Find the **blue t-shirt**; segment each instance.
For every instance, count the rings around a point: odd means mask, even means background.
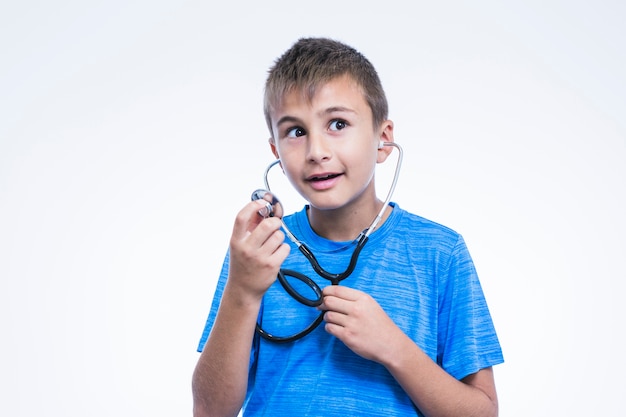
[[[393,211],[380,228],[372,233],[360,254],[355,271],[339,284],[366,292],[374,298],[394,322],[434,361],[455,378],[459,379],[483,369],[503,362],[502,352],[473,262],[461,235],[448,228],[405,211],[393,204]],[[339,340],[325,332],[322,324],[307,336],[294,342],[277,344],[255,336],[250,362],[248,390],[244,406],[244,416],[396,416],[421,415],[402,388],[382,365],[365,359],[352,352]],[[258,320],[266,331],[281,336],[293,334],[303,329],[320,314],[316,309],[299,304],[276,282],[265,295]],[[322,267],[330,272],[339,273],[346,269],[355,246],[354,242],[335,242],[320,237],[311,229],[305,209],[283,219],[288,227],[315,255]],[[281,267],[300,272],[315,280],[322,288],[330,283],[314,272],[310,264],[293,244],[292,251]],[[214,321],[227,277],[229,259],[227,254],[217,287],[212,306],[198,349],[202,350]]]

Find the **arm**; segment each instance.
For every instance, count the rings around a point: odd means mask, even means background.
[[[324,301],[320,308],[325,311],[326,330],[341,340],[357,354],[384,365],[403,388],[418,408],[428,417],[465,416],[495,417],[498,413],[498,406],[494,380],[491,368],[486,368],[459,381],[446,372],[426,355],[415,343],[398,328],[372,297],[362,292],[342,286],[329,286],[324,289]]]
[[[498,404],[492,368],[483,369],[459,381],[447,373],[433,361],[415,344],[408,337],[404,336],[404,340],[399,340],[391,347],[386,355],[383,363],[408,394],[420,410],[427,416],[457,416],[496,417],[498,413]]]
[[[230,261],[229,274],[220,305],[212,330],[194,371],[192,379],[193,408],[194,416],[236,416],[244,402],[247,385],[250,355],[257,317],[263,295],[276,278],[278,270],[289,252],[289,246],[284,243],[284,234],[280,231],[281,221],[276,218],[262,219],[256,212],[263,204],[255,201],[248,204],[237,216],[230,243]]]

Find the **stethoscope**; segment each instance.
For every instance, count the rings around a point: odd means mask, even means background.
[[[266,169],[264,173],[264,180],[265,188],[254,191],[251,196],[252,200],[265,200],[265,206],[258,213],[263,217],[277,217],[281,219],[283,232],[297,247],[310,263],[315,272],[322,277],[330,281],[331,285],[337,285],[352,274],[356,266],[359,255],[370,235],[382,219],[385,211],[390,202],[397,183],[403,157],[403,149],[394,142],[381,142],[381,146],[392,146],[398,150],[398,156],[392,182],[382,207],[368,228],[362,231],[354,241],[356,245],[346,269],[340,273],[332,273],[326,270],[320,265],[312,251],[291,232],[282,219],[284,213],[282,205],[276,196],[272,193],[268,180],[268,175],[271,169],[280,163],[280,159],[273,161]],[[301,304],[311,307],[319,306],[323,300],[322,290],[317,283],[307,276],[294,270],[280,268],[276,278],[288,294]],[[318,316],[310,325],[300,332],[287,336],[279,336],[266,332],[257,321],[256,330],[264,339],[278,343],[285,343],[297,340],[309,334],[323,321],[324,312],[321,312]],[[287,280],[286,276],[292,277],[306,284],[315,293],[315,298],[308,298],[299,293]]]

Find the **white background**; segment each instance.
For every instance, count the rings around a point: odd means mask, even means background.
[[[196,348],[236,212],[262,184],[262,170],[272,160],[260,103],[267,67],[300,36],[321,35],[343,40],[363,52],[376,66],[387,91],[398,142],[405,146],[405,164],[394,200],[404,208],[454,228],[464,235],[477,265],[507,360],[495,369],[502,416],[623,416],[625,360],[624,322],[626,151],[626,5],[619,1],[434,2],[348,1],[180,2],[152,1],[28,1],[2,2],[0,16],[0,416],[191,416],[190,377],[197,358]]]

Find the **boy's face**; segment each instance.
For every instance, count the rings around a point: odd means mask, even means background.
[[[383,162],[392,151],[391,147],[378,148],[379,141],[393,141],[393,123],[387,120],[374,129],[371,110],[365,99],[359,86],[349,76],[342,76],[331,80],[319,88],[311,101],[297,91],[285,96],[281,105],[271,113],[273,139],[269,140],[273,152],[281,161],[281,165],[287,177],[299,193],[316,209],[331,210],[349,206],[357,210],[364,205],[375,203],[374,172],[376,163]]]

